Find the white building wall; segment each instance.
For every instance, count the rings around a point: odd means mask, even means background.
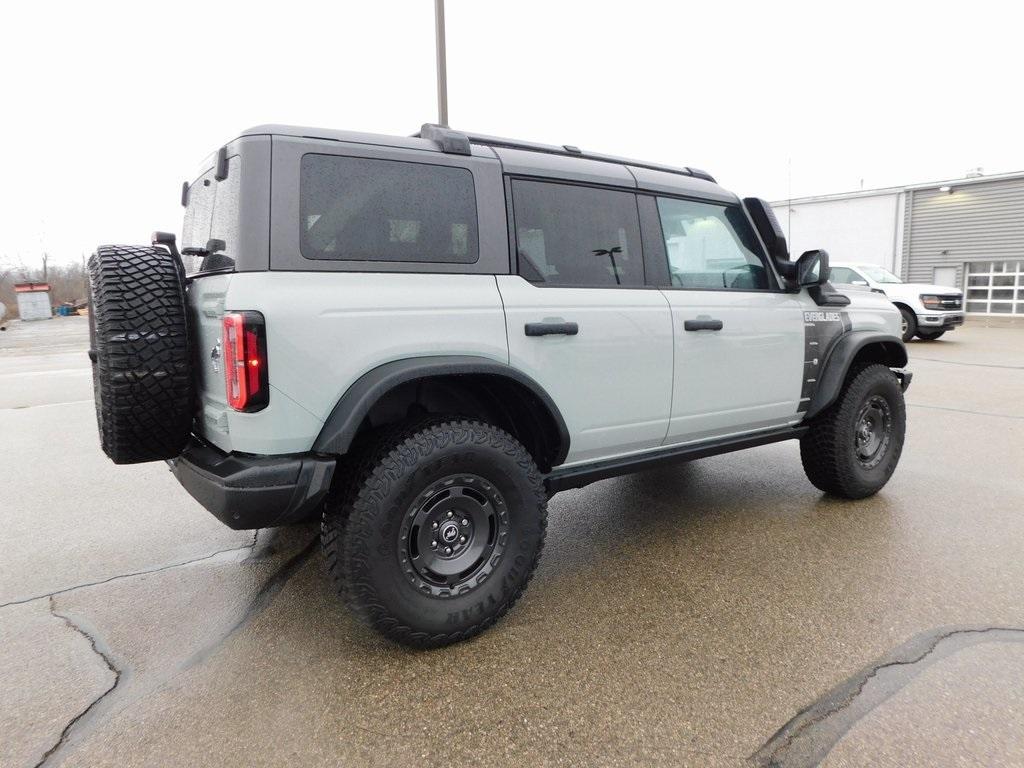
[[[820,248],[826,250],[832,260],[878,264],[894,271],[898,271],[902,244],[902,191],[832,199],[811,199],[773,202],[772,206],[789,243],[790,252],[794,259],[805,251]]]

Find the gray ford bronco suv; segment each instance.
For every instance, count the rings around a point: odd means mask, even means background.
[[[824,492],[853,500],[884,487],[899,461],[905,434],[904,392],[910,381],[898,312],[884,296],[831,289],[827,253],[811,250],[793,262],[770,206],[756,198],[740,199],[697,169],[668,167],[552,146],[474,135],[427,124],[412,138],[268,125],[249,129],[214,153],[181,192],[185,213],[180,252],[175,235],[157,232],[150,246],[102,246],[91,259],[91,356],[101,447],[116,464],[166,460],[185,489],[224,523],[239,530],[278,526],[320,516],[327,567],[341,597],[361,618],[389,638],[415,647],[441,646],[482,632],[510,609],[529,581],[544,543],[547,498],[559,491],[652,466],[796,438],[808,480]]]

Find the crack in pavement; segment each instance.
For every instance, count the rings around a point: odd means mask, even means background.
[[[188,560],[143,570],[115,575],[98,581],[82,583],[50,592],[13,600],[0,604],[0,609],[11,606],[20,605],[90,587],[97,586],[120,580],[188,566],[213,559],[221,555],[246,551],[250,552],[255,548],[259,531],[254,532],[253,542],[243,546],[223,549],[212,553]]]
[[[186,670],[204,662],[223,644],[251,621],[253,617],[263,610],[284,587],[291,578],[313,553],[319,537],[314,535],[302,548],[283,563],[281,567],[270,576],[253,598],[243,615],[222,635],[193,654],[182,665],[181,669]]]
[[[806,768],[819,765],[843,736],[862,718],[901,690],[931,665],[972,645],[990,642],[1007,642],[1024,643],[1024,629],[1007,626],[938,628],[915,636],[883,657],[833,688],[801,711],[778,730],[749,760],[763,768]]]
[[[41,403],[30,405],[20,405],[0,407],[0,411],[11,410],[22,410],[38,408],[46,408],[59,406],[89,403],[94,403],[92,399],[87,400],[65,401],[50,403]]]
[[[89,726],[99,720],[101,716],[115,714],[139,698],[161,690],[180,673],[205,661],[227,640],[251,621],[253,617],[266,607],[313,552],[318,539],[315,535],[303,548],[285,561],[263,584],[239,619],[217,639],[193,654],[177,670],[140,686],[129,685],[135,675],[128,665],[115,662],[114,655],[95,629],[80,617],[56,613],[54,599],[58,592],[48,596],[51,613],[64,621],[74,630],[88,639],[93,649],[115,675],[114,683],[67,723],[56,743],[48,749],[34,768],[57,764],[70,749],[90,733]],[[110,579],[95,584],[104,584],[115,579],[165,570],[211,558],[219,554],[236,550],[225,550],[192,561]],[[272,556],[276,551],[272,540],[263,544],[266,557]],[[255,531],[252,544],[237,550],[253,550],[259,538],[259,531]],[[66,592],[94,585],[89,584],[62,590]]]
[[[913,403],[907,403],[911,407],[947,411],[967,414],[1019,420],[1024,420],[1024,416],[1009,414],[1003,414],[948,407]]]
[[[67,723],[56,742],[46,751],[35,765],[35,768],[41,768],[62,751],[77,730],[80,724],[86,721],[106,697],[116,690],[122,680],[122,669],[114,663],[112,652],[98,634],[82,620],[73,620],[69,614],[57,613],[53,596],[49,596],[49,611],[55,618],[59,618],[71,629],[85,638],[90,644],[92,651],[101,658],[107,667],[115,675],[113,683]]]
[[[973,367],[979,367],[1003,369],[1018,370],[1024,370],[1024,365],[1010,365],[994,364],[976,363],[920,357],[914,356],[911,361],[920,361],[933,362],[937,363]]]

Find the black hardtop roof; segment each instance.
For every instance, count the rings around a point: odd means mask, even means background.
[[[409,137],[390,136],[338,130],[271,124],[256,126],[242,132],[240,136],[261,135],[279,135],[397,146],[415,145],[423,141],[445,153],[472,155],[472,145],[519,150],[608,163],[686,176],[716,183],[715,179],[705,171],[691,167],[675,167],[585,151],[573,145],[551,145],[460,131],[428,123],[423,125],[418,132]]]

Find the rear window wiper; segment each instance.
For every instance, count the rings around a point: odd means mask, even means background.
[[[215,238],[210,238],[205,247],[190,246],[181,250],[182,256],[191,256],[200,257],[205,259],[221,252],[226,249],[226,244],[224,240]],[[231,258],[226,256],[223,258]]]

